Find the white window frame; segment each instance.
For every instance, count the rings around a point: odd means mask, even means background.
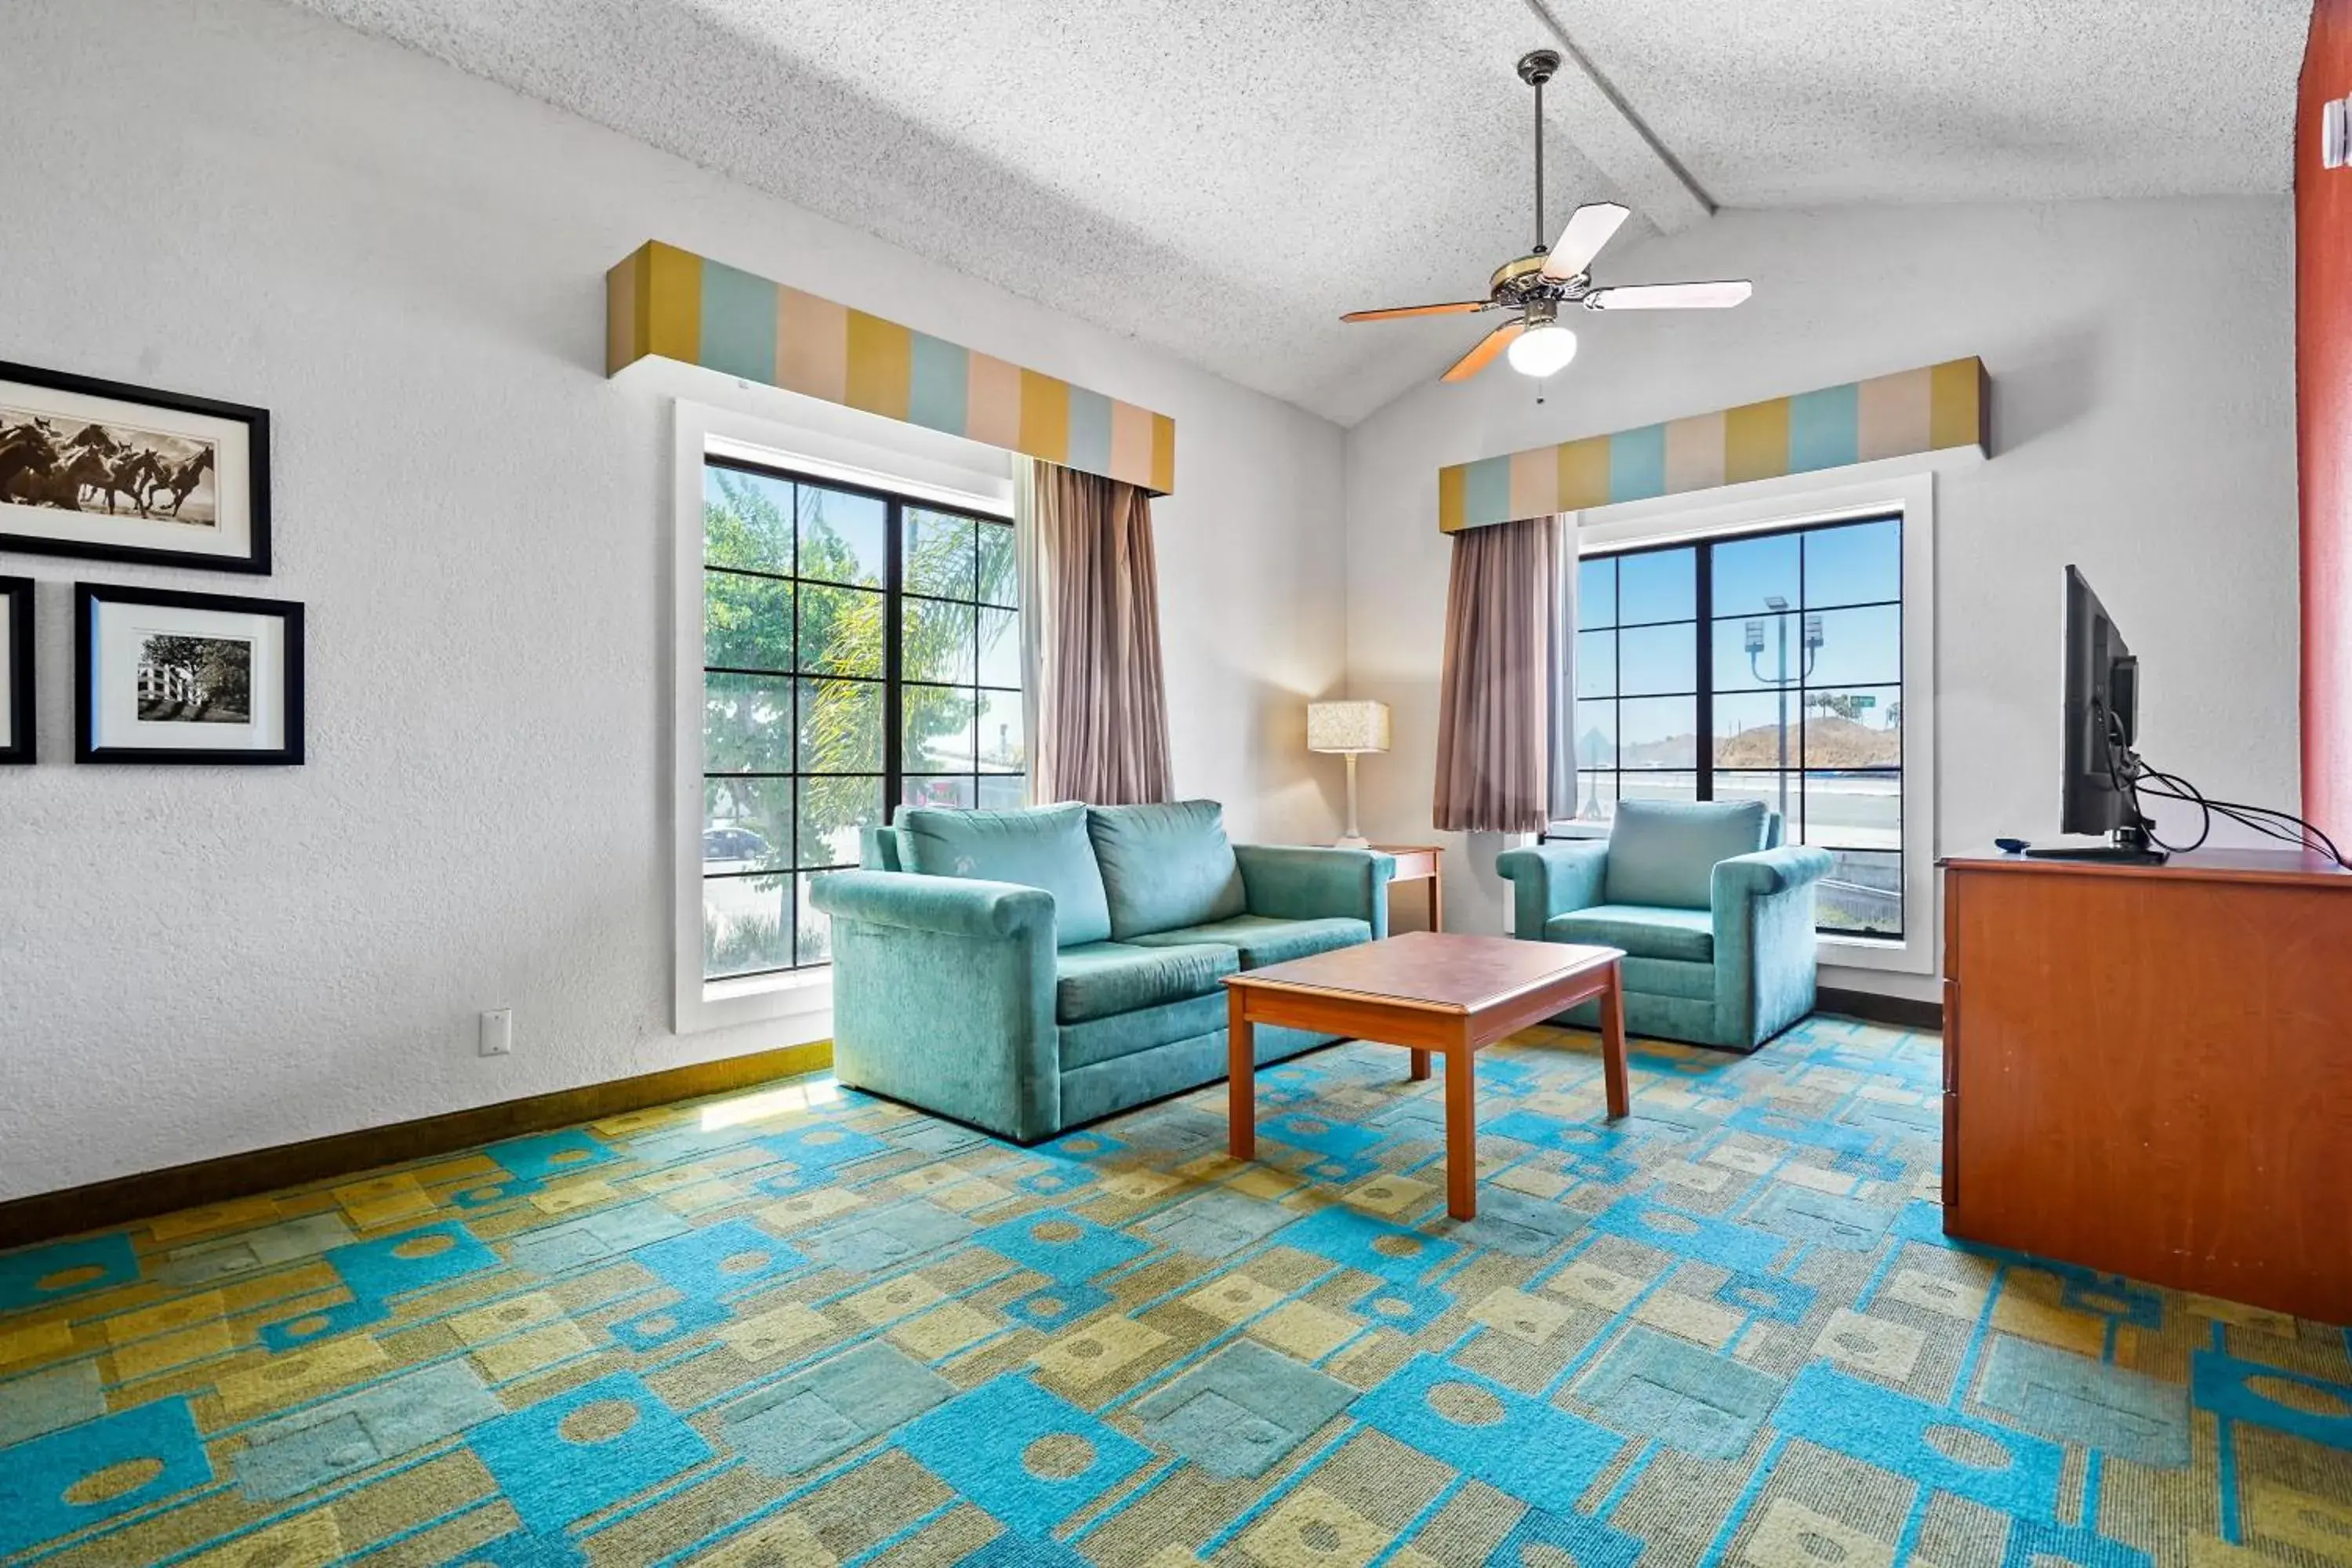
[[[704,461],[711,454],[730,455],[1011,519],[1013,513],[1013,455],[997,447],[781,393],[793,403],[789,420],[675,399],[672,445],[671,791],[674,947],[673,1028],[681,1035],[754,1023],[789,1019],[790,1044],[823,1038],[831,1032],[832,966],[717,981],[703,978],[702,890],[704,652]]]
[[[1942,916],[1939,879],[1934,872],[1938,848],[1937,791],[1935,514],[1937,475],[1983,460],[1970,450],[1880,460],[1836,470],[1832,483],[1818,473],[1745,483],[1728,499],[1723,490],[1620,503],[1569,514],[1579,557],[1637,547],[1754,532],[1898,512],[1902,520],[1904,795],[1902,859],[1905,936],[1900,940],[1826,933],[1818,939],[1823,966],[1933,975],[1940,966]]]

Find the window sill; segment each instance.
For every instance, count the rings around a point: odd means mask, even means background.
[[[819,990],[824,994],[815,1005],[829,1001],[832,980],[830,965],[799,972],[782,972],[703,982],[703,996],[706,1003],[723,1002],[743,997],[769,994],[805,996]]]
[[[1931,945],[1918,933],[1899,940],[1844,935],[1818,935],[1816,940],[1820,964],[1832,967],[1872,969],[1916,973],[1932,973],[1935,968]]]
[[[679,1033],[700,1032],[731,1026],[829,1014],[833,1004],[833,976],[830,967],[819,971],[770,974],[719,981],[705,981],[683,996],[677,1027]]]

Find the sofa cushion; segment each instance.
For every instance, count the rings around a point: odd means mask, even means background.
[[[1229,946],[1239,952],[1241,968],[1250,970],[1369,942],[1372,931],[1366,921],[1343,917],[1289,920],[1245,914],[1209,923],[1137,936],[1129,940],[1137,946],[1165,947],[1203,942]]]
[[[1065,947],[1056,959],[1056,1020],[1069,1025],[1218,993],[1220,978],[1239,971],[1239,956],[1232,947],[1200,944],[1166,948],[1150,948],[1104,942]]]
[[[1226,1076],[1230,1058],[1222,1023],[1205,1034],[1076,1067],[1065,1066],[1059,1082],[1061,1126],[1070,1127],[1161,1098],[1216,1082]],[[1260,1068],[1335,1042],[1332,1036],[1280,1026],[1260,1026],[1255,1029],[1255,1060]]]
[[[1238,863],[1223,827],[1221,805],[1212,800],[1087,808],[1087,824],[1108,901],[1109,935],[1115,941],[1223,920],[1246,911],[1245,891]]]
[[[1227,1023],[1227,1003],[1222,994],[1094,1019],[1057,1028],[1060,1066],[1065,1072],[1208,1035],[1221,1036]]]
[[[1711,1005],[1717,994],[1717,977],[1714,964],[1629,955],[1621,964],[1622,982],[1629,997],[1635,994],[1706,1002]]]
[[[902,835],[898,828],[885,826],[866,825],[860,827],[860,868],[897,872],[908,870],[902,853]]]
[[[1706,909],[1711,904],[1711,871],[1717,861],[1764,849],[1769,813],[1761,802],[1696,802],[1621,801],[1616,808],[1606,857],[1603,896],[1610,904]]]
[[[1056,942],[1063,947],[1102,942],[1112,934],[1102,875],[1097,871],[1084,805],[1073,804],[1022,810],[975,811],[919,807],[903,810],[898,818],[899,857],[905,869],[919,873],[1008,882],[1042,889],[1055,896]]]
[[[1594,906],[1552,918],[1545,925],[1547,941],[1613,946],[1637,957],[1710,963],[1714,956],[1714,935],[1710,910],[1612,903]]]

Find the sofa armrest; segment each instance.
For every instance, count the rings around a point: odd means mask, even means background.
[[[1833,858],[1825,850],[1806,846],[1786,846],[1777,848],[1734,857],[1717,863],[1711,877],[1712,907],[1719,913],[1727,908],[1727,899],[1749,900],[1780,894],[1819,881],[1834,865]]]
[[[1811,847],[1784,847],[1721,860],[1713,868],[1711,885],[1717,1042],[1749,1049],[1811,1013],[1816,998],[1817,962],[1815,885],[1835,864],[1830,853]]]
[[[1549,919],[1601,902],[1608,844],[1604,839],[1577,839],[1541,843],[1504,851],[1496,859],[1496,871],[1513,882],[1513,933],[1525,940],[1542,941]]]
[[[1024,1143],[1059,1130],[1061,1111],[1055,902],[1044,889],[1011,884],[902,872],[844,871],[817,879],[813,901],[832,919],[835,1073],[840,1082],[924,1107]]]
[[[1388,936],[1388,884],[1395,869],[1392,857],[1372,850],[1326,847],[1238,845],[1234,849],[1244,884],[1246,907],[1252,914],[1285,919],[1353,918],[1367,921],[1376,941]]]
[[[1055,900],[1046,890],[1017,884],[904,872],[856,870],[832,873],[815,879],[811,889],[815,907],[831,917],[872,924],[977,938],[1007,938],[1034,928],[1043,929],[1049,947],[1055,939]]]

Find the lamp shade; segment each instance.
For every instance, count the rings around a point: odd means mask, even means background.
[[[1369,700],[1311,702],[1307,710],[1307,749],[1318,752],[1386,752],[1391,747],[1390,709],[1384,703]]]

